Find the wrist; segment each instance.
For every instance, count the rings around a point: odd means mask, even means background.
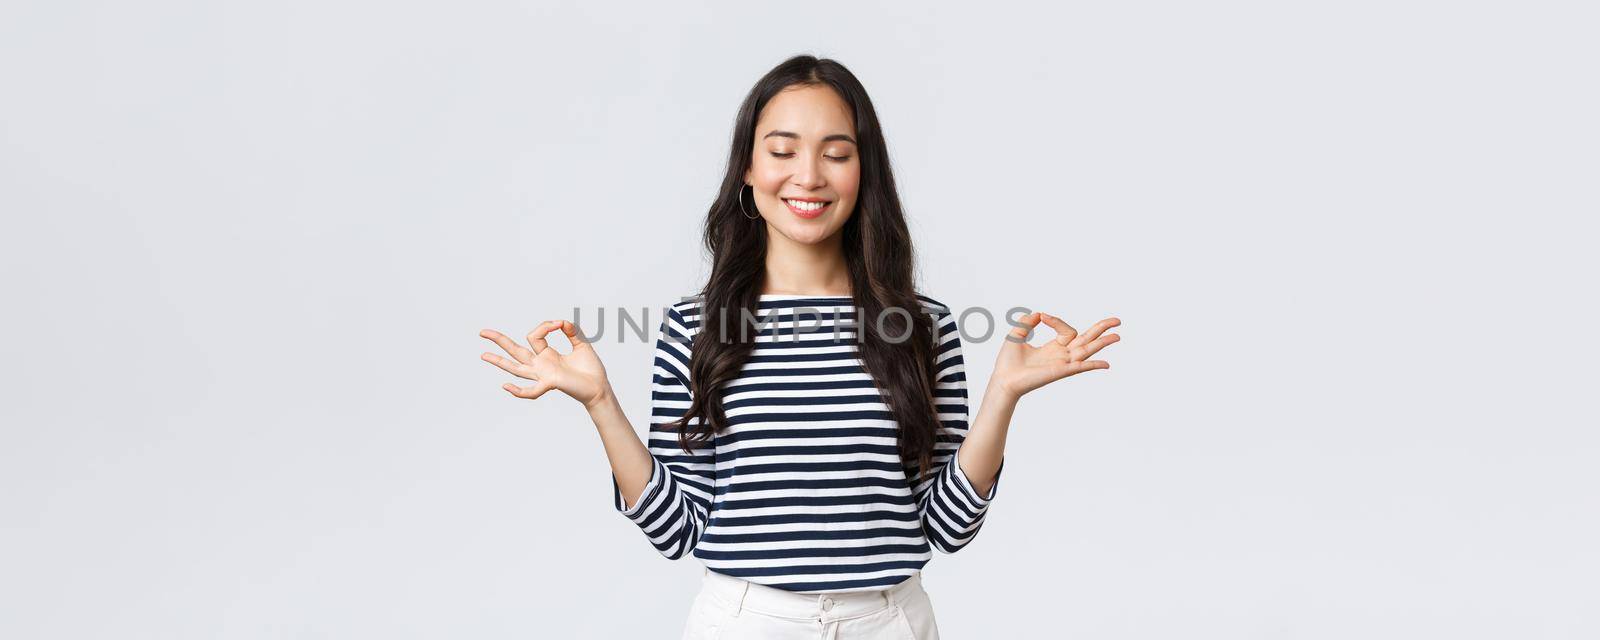
[[[1014,405],[1019,401],[1023,394],[1011,390],[1002,383],[991,380],[986,389],[984,398],[986,402],[991,401],[1008,405]]]
[[[617,401],[612,389],[608,383],[601,388],[601,391],[588,401],[583,403],[587,412],[593,416],[613,408],[617,405]]]

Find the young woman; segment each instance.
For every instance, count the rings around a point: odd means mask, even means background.
[[[856,77],[835,61],[797,55],[774,68],[756,83],[739,111],[725,180],[705,222],[704,239],[713,259],[711,276],[697,295],[668,306],[656,338],[649,444],[641,442],[618,402],[596,352],[570,320],[547,320],[528,334],[528,348],[491,329],[481,332],[512,357],[484,353],[483,359],[534,384],[504,386],[514,397],[536,399],[554,388],[584,404],[598,428],[611,465],[615,506],[668,559],[694,554],[705,566],[703,586],[690,611],[683,638],[938,638],[934,615],[920,576],[934,549],[952,554],[975,539],[996,492],[1011,415],[1021,396],[1054,381],[1110,365],[1090,358],[1119,337],[1102,333],[1120,322],[1105,318],[1081,334],[1057,317],[1036,311],[1013,322],[970,430],[965,369],[955,316],[947,306],[915,291],[912,247],[874,107]],[[1055,330],[1055,338],[1038,347],[1026,341],[1040,322]],[[557,329],[570,341],[570,353],[560,353],[545,341]]]

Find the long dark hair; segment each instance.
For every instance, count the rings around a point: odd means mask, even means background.
[[[847,103],[853,116],[860,167],[860,185],[855,210],[840,231],[852,289],[860,356],[898,423],[899,450],[903,466],[917,466],[918,480],[927,475],[939,423],[933,396],[935,374],[933,324],[915,292],[913,248],[889,162],[885,141],[871,100],[857,78],[837,61],[800,54],[781,63],[758,80],[743,102],[737,115],[724,182],[706,217],[703,239],[712,259],[711,275],[700,293],[700,329],[692,345],[690,364],[691,404],[683,416],[669,425],[678,430],[680,447],[689,452],[692,443],[709,442],[727,423],[722,404],[722,385],[738,376],[755,345],[744,329],[745,314],[759,319],[758,304],[764,277],[768,232],[763,218],[751,220],[742,213],[740,199],[752,155],[758,116],[771,98],[793,85],[829,86]],[[731,327],[719,320],[723,312],[736,320]],[[697,417],[701,423],[684,428]]]

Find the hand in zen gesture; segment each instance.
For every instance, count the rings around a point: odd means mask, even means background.
[[[523,347],[513,340],[494,330],[484,329],[479,335],[494,342],[510,355],[514,360],[488,352],[483,353],[481,358],[516,376],[536,382],[532,386],[522,387],[509,383],[504,384],[503,388],[513,395],[524,399],[536,399],[551,389],[558,389],[591,409],[606,398],[610,391],[610,385],[604,368],[594,348],[580,336],[576,326],[572,322],[564,320],[550,320],[542,323],[526,336],[531,349]],[[559,328],[571,346],[571,354],[561,354],[547,343],[544,336]]]
[[[1104,331],[1120,324],[1120,320],[1114,317],[1103,319],[1081,334],[1059,318],[1042,312],[1034,312],[1018,319],[1023,326],[1013,328],[999,352],[990,384],[1015,398],[1055,381],[1086,371],[1109,368],[1109,362],[1088,359],[1103,348],[1120,340],[1120,336],[1114,333],[1101,336]],[[1026,341],[1041,321],[1055,331],[1056,336],[1040,346],[1033,346]]]

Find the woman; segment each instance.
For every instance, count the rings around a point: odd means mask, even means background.
[[[528,334],[529,349],[490,329],[481,332],[513,358],[485,353],[482,358],[534,384],[503,387],[518,398],[535,399],[554,388],[585,404],[599,430],[613,471],[614,504],[669,559],[693,553],[705,566],[703,586],[691,609],[684,638],[937,638],[938,631],[920,573],[935,549],[952,554],[975,539],[997,489],[1010,417],[1020,397],[1053,381],[1110,365],[1089,357],[1120,338],[1102,332],[1120,323],[1111,317],[1080,334],[1059,318],[1036,311],[1014,322],[969,431],[965,368],[954,316],[946,306],[915,291],[913,252],[875,110],[859,81],[837,61],[797,55],[774,68],[755,85],[739,111],[725,180],[706,220],[704,238],[714,265],[700,294],[669,306],[657,334],[649,445],[641,442],[615,397],[597,353],[570,320],[547,320]],[[1025,341],[1040,322],[1056,330],[1056,338],[1036,348]],[[559,329],[571,344],[570,354],[556,352],[544,338]]]

